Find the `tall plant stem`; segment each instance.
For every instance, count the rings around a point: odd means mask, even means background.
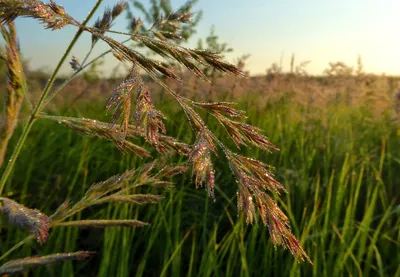
[[[42,104],[46,97],[50,91],[58,73],[65,60],[66,60],[72,49],[75,44],[83,32],[83,28],[88,22],[92,17],[102,2],[104,0],[98,0],[82,24],[82,27],[78,30],[62,57],[58,63],[56,68],[50,78],[40,97],[39,101],[34,108],[26,126],[14,149],[13,153],[1,178],[0,185],[0,194],[1,196],[6,182],[13,168],[22,148],[31,129]]]

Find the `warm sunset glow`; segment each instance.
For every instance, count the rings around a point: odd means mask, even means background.
[[[263,74],[270,63],[283,61],[283,66],[288,70],[291,54],[295,53],[297,61],[312,60],[307,69],[313,74],[320,74],[330,61],[342,61],[350,65],[356,65],[358,54],[362,56],[366,71],[375,73],[400,74],[400,67],[397,62],[400,58],[400,39],[395,30],[395,26],[400,26],[400,18],[398,14],[400,3],[395,1],[366,1],[362,0],[352,1],[286,1],[282,2],[274,1],[220,1],[202,0],[196,7],[205,13],[199,26],[197,35],[192,39],[190,45],[195,46],[198,39],[206,37],[209,33],[210,27],[214,24],[221,41],[225,41],[236,50],[227,57],[232,60],[236,57],[246,53],[251,53],[248,68],[252,74]],[[29,19],[18,20],[23,52],[30,60],[32,68],[53,67],[56,59],[63,50],[63,46],[75,32],[74,28],[69,28],[68,34],[57,32],[46,31]],[[63,0],[59,1],[71,14],[79,19],[83,19],[94,1]],[[124,29],[126,22],[125,17],[120,17],[114,29]],[[76,53],[85,52],[85,41],[81,41],[77,48]],[[184,1],[171,1],[178,7]],[[107,65],[112,65],[113,58],[107,58]],[[113,0],[107,0],[103,5],[112,5]],[[43,39],[44,34],[49,35],[45,42]],[[67,66],[64,72],[68,72]]]

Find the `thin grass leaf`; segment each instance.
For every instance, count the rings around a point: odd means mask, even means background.
[[[58,223],[53,226],[57,226],[70,227],[87,228],[99,228],[120,227],[142,227],[148,225],[148,223],[136,220],[79,220],[77,221],[71,221]]]

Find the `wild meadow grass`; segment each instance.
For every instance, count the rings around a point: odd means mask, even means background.
[[[148,26],[136,17],[131,18],[129,32],[112,30],[113,23],[129,4],[122,0],[105,10],[92,26],[87,25],[103,0],[98,0],[83,22],[79,22],[55,1],[0,1],[0,27],[6,46],[0,57],[7,65],[8,81],[5,96],[5,120],[1,127],[0,168],[6,156],[0,180],[0,210],[6,223],[1,231],[0,275],[19,273],[43,265],[31,272],[32,276],[359,276],[400,276],[399,243],[399,127],[395,117],[399,98],[393,102],[394,79],[364,74],[360,65],[358,72],[337,70],[334,63],[324,80],[293,71],[294,57],[290,74],[283,74],[282,69],[267,73],[267,87],[256,80],[258,95],[250,87],[238,98],[233,97],[244,87],[238,78],[247,76],[241,67],[225,62],[220,54],[208,51],[179,46],[181,25],[192,23],[191,0],[177,11],[167,10]],[[76,27],[76,32],[36,101],[23,72],[14,21],[18,16],[38,20],[46,28],[56,31],[68,25]],[[122,63],[128,64],[130,71],[111,89],[96,90],[97,96],[79,104],[82,93],[70,90],[75,99],[69,105],[63,89],[82,71],[99,58],[111,52]],[[196,79],[207,80],[203,65],[231,75],[230,91],[218,91],[218,82],[213,77],[206,102],[198,95],[202,88],[196,81],[190,98],[185,97],[193,87],[183,80],[189,71]],[[82,33],[91,34],[91,46],[81,62],[71,51]],[[60,84],[56,83],[59,70],[71,55],[70,64],[74,72]],[[99,40],[111,48],[90,62],[88,57]],[[212,102],[216,93],[239,101],[248,118],[230,102]],[[166,60],[161,62],[137,51],[144,46]],[[118,41],[110,37],[112,33],[124,36],[126,40]],[[158,93],[148,85],[152,82],[163,90]],[[185,68],[185,72],[171,64],[172,59]],[[46,266],[58,262],[66,262],[56,268]],[[28,111],[20,109],[25,98]],[[160,101],[156,106],[151,99],[155,96]],[[182,86],[172,87],[172,81]],[[204,185],[206,190],[194,190]],[[105,91],[113,93],[100,96]]]
[[[276,148],[257,128],[241,121],[245,118],[242,111],[235,109],[230,102],[196,102],[178,93],[166,84],[167,80],[183,83],[174,66],[170,63],[173,59],[203,81],[208,80],[199,65],[210,67],[217,71],[243,77],[245,73],[234,65],[224,61],[220,54],[207,50],[191,49],[180,46],[178,41],[184,38],[176,32],[185,24],[190,24],[193,14],[190,10],[193,2],[189,1],[176,11],[167,10],[162,14],[157,13],[156,20],[149,26],[144,26],[140,18],[132,17],[129,32],[116,31],[111,29],[116,18],[121,15],[128,5],[128,1],[119,1],[112,7],[107,7],[91,28],[87,25],[103,0],[97,0],[85,20],[81,22],[72,17],[64,8],[55,2],[13,0],[0,2],[0,30],[6,43],[5,50],[1,52],[1,59],[7,64],[8,82],[5,98],[5,120],[1,128],[1,139],[0,168],[3,163],[7,148],[19,120],[22,100],[16,102],[17,96],[28,96],[26,77],[23,73],[14,20],[21,16],[38,20],[46,28],[54,31],[62,29],[68,25],[76,27],[77,31],[64,52],[35,104],[30,106],[29,116],[2,174],[0,182],[0,210],[10,223],[22,229],[29,229],[30,235],[2,254],[0,260],[7,258],[15,251],[30,243],[34,237],[41,246],[48,240],[50,229],[66,227],[101,229],[111,227],[143,227],[149,224],[137,219],[108,217],[91,218],[92,207],[109,203],[137,205],[155,203],[162,199],[160,195],[142,193],[142,187],[159,188],[169,188],[173,183],[164,179],[186,172],[191,167],[196,187],[206,186],[208,194],[215,201],[215,172],[211,158],[219,152],[224,155],[237,184],[237,210],[246,216],[246,223],[253,224],[259,216],[269,230],[273,244],[288,249],[297,261],[311,261],[292,232],[288,218],[278,206],[275,198],[284,188],[273,176],[267,164],[232,151],[210,130],[196,110],[201,110],[212,116],[225,128],[235,145],[247,147],[247,143],[267,152]],[[156,159],[139,168],[133,168],[94,184],[77,200],[78,192],[70,187],[63,197],[68,196],[49,216],[27,204],[22,204],[12,199],[14,186],[9,183],[9,177],[13,172],[21,151],[30,138],[31,130],[38,119],[58,122],[80,134],[113,142],[121,152],[132,152],[141,157],[151,157],[148,150],[131,141],[140,137],[158,151],[157,156],[175,151],[178,155],[187,157],[187,161],[181,165],[161,163],[162,168],[155,173]],[[106,103],[106,110],[113,113],[109,122],[100,122],[94,118],[66,117],[65,113],[53,115],[44,112],[46,105],[75,77],[88,66],[99,58],[111,52],[122,63],[129,64],[130,70],[122,81],[113,90]],[[163,134],[167,132],[164,122],[167,118],[153,105],[151,92],[143,78],[143,72],[167,92],[179,105],[187,120],[195,136],[195,141],[192,146]],[[68,252],[67,247],[62,252],[27,256],[7,261],[0,266],[0,275],[17,274],[39,266],[89,258],[97,252],[91,250]],[[91,45],[82,63],[73,55],[70,64],[74,72],[56,90],[52,89],[60,69],[83,32],[92,36]],[[98,41],[104,41],[110,49],[89,62],[88,58]],[[139,52],[136,48],[144,46],[167,61],[161,62]],[[114,33],[128,37],[123,41],[118,41],[110,37],[108,33]],[[74,230],[60,237],[68,239]],[[134,42],[133,46],[126,46],[127,42]],[[73,244],[72,240],[67,241],[68,246]],[[80,217],[86,213],[88,218]]]
[[[293,231],[314,264],[297,263],[289,252],[273,246],[267,228],[262,223],[247,225],[244,218],[237,218],[236,188],[229,168],[221,156],[215,159],[216,173],[215,189],[216,201],[209,197],[204,189],[195,190],[190,173],[175,179],[175,188],[157,191],[165,197],[158,204],[139,206],[122,204],[104,205],[102,209],[85,211],[73,218],[138,218],[151,224],[141,228],[78,229],[69,227],[54,227],[48,242],[39,248],[31,241],[11,255],[18,257],[53,252],[71,252],[83,248],[99,252],[92,259],[74,264],[67,262],[62,266],[39,268],[31,272],[32,276],[72,276],[74,271],[76,276],[316,276],[400,276],[400,201],[400,138],[397,126],[388,117],[372,118],[363,107],[331,106],[321,111],[306,111],[293,102],[280,100],[260,105],[256,97],[240,99],[239,107],[247,111],[250,123],[265,130],[271,142],[280,147],[280,151],[269,154],[252,149],[243,150],[246,155],[273,165],[277,180],[281,182],[289,192],[283,196],[279,204],[290,219]],[[55,122],[43,120],[33,127],[31,137],[23,148],[20,160],[7,183],[6,190],[14,200],[32,205],[45,213],[53,211],[68,197],[80,198],[92,183],[103,180],[128,168],[140,167],[147,161],[130,154],[121,154],[114,145],[95,138],[82,137]],[[170,119],[166,121],[167,133],[189,141],[187,123],[174,120],[185,115],[166,100],[157,107]],[[104,103],[96,103],[59,112],[74,116],[102,118]],[[15,242],[27,237],[25,232],[7,228],[2,232],[13,232],[13,236],[1,236],[8,239],[0,244],[0,253],[5,253]],[[209,118],[209,123],[219,137],[224,137],[224,130]],[[179,163],[178,157],[160,157]],[[146,193],[156,193],[155,188]]]

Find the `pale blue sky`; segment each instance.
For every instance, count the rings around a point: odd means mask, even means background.
[[[222,41],[227,42],[235,51],[226,57],[231,63],[236,57],[247,53],[251,54],[247,68],[253,74],[264,74],[266,69],[274,62],[278,62],[283,54],[284,69],[288,70],[291,53],[295,53],[297,61],[311,60],[307,70],[313,74],[321,74],[330,61],[342,61],[351,65],[356,65],[358,55],[362,56],[366,71],[370,72],[400,75],[400,18],[399,14],[400,2],[393,0],[277,0],[200,0],[196,7],[203,11],[203,18],[199,25],[197,35],[190,41],[190,46],[196,46],[198,38],[206,38],[212,25],[216,25],[216,31]],[[37,21],[30,19],[19,19],[17,23],[22,51],[31,62],[31,67],[36,68],[46,67],[50,69],[54,67],[76,30],[72,26],[60,31],[45,30]],[[67,12],[79,20],[83,20],[96,0],[59,0],[55,2],[64,6]],[[86,53],[91,36],[85,35],[75,48],[72,54],[82,59]],[[124,30],[127,23],[123,15],[117,22],[113,29]],[[110,71],[115,63],[111,56],[106,61],[105,71]],[[113,5],[117,0],[105,0],[98,14],[107,6]],[[172,6],[178,8],[184,1],[182,0],[172,0]],[[67,64],[61,72],[66,73],[72,71]],[[98,52],[106,49],[99,44]]]

